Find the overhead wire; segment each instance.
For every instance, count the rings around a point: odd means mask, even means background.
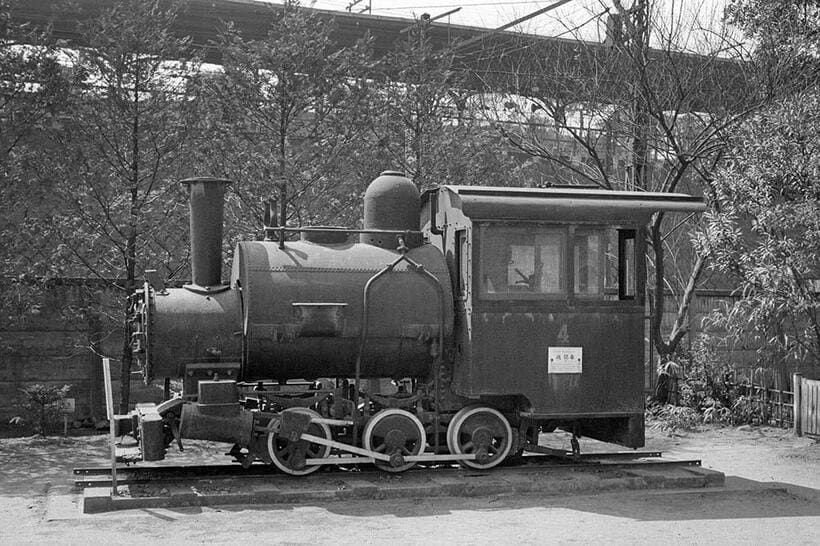
[[[606,15],[610,11],[607,9],[606,9],[594,15],[583,22],[556,35],[549,36],[549,38],[562,38],[568,34],[572,34],[591,22]],[[537,44],[531,42],[527,44],[504,50],[504,54],[509,54],[521,52],[533,47]]]
[[[403,10],[413,10],[458,7],[485,7],[494,6],[501,7],[540,4],[544,4],[546,0],[483,1],[463,3],[439,4],[410,4],[402,6],[378,7],[372,6],[378,0],[371,0],[371,13],[384,12],[393,12]],[[559,16],[558,14],[547,14],[548,18],[557,23],[567,19],[571,20],[576,18],[583,10],[590,10],[593,4],[600,4],[601,0],[585,0],[587,1],[574,2],[562,8],[563,13]],[[559,38],[575,32],[609,11],[605,10],[601,13],[594,15],[583,22],[571,28],[564,30],[558,34],[548,34],[553,38]],[[344,12],[351,0],[317,0],[313,5],[322,4],[328,8]],[[522,50],[532,46],[524,46],[512,50],[513,52]]]
[[[418,5],[379,7],[371,5],[378,0],[371,0],[370,9],[373,12],[383,12],[406,11],[425,9],[447,8],[460,7],[508,6],[532,4],[542,4],[546,0],[515,0],[510,2],[496,1],[488,1],[464,3]],[[319,7],[320,5],[325,9],[335,9],[341,11],[347,11],[348,7],[352,0],[317,0],[312,3],[312,7]]]
[[[484,1],[452,4],[420,5],[395,6],[387,7],[373,7],[372,13],[393,13],[397,11],[408,11],[415,12],[416,10],[431,9],[444,9],[454,7],[460,8],[467,7],[487,7],[494,6],[498,8],[504,8],[523,5],[535,5],[544,4],[546,0],[515,0],[506,2],[498,1]],[[495,21],[491,22],[486,22],[486,13],[483,17],[481,12],[486,10],[478,10],[470,12],[474,17],[478,17],[481,21],[480,26],[485,26],[489,28],[498,24]],[[498,19],[501,11],[496,10],[494,19]]]
[[[457,7],[496,7],[501,8],[528,5],[544,4],[546,0],[520,0],[502,1],[498,0],[490,1],[479,1],[463,3],[435,4],[426,4],[422,2],[415,4],[410,4],[399,6],[378,7],[373,5],[378,0],[370,0],[369,4],[370,8],[369,12],[374,14],[381,13],[393,13],[399,11],[412,11],[416,10]],[[591,10],[591,3],[600,3],[601,0],[586,0],[563,6],[561,15],[555,14],[546,15],[555,23],[560,23],[564,19],[574,20],[583,10]],[[317,0],[312,6],[341,11],[345,11],[352,0]],[[590,21],[586,21],[576,28],[583,26]],[[562,35],[568,33],[564,31]]]
[[[515,0],[510,2],[490,1],[453,4],[425,5],[414,5],[383,7],[373,7],[373,13],[382,12],[393,12],[401,10],[418,10],[432,8],[465,7],[476,6],[496,6],[500,8],[525,4],[544,4],[545,0]],[[560,8],[553,13],[546,14],[554,26],[562,25],[565,20],[574,20],[585,11],[590,13],[596,4],[602,4],[601,0],[586,0],[573,2]],[[572,28],[564,30],[558,37],[574,32],[601,15],[597,14]],[[557,37],[556,35],[541,31],[533,33]]]
[[[423,5],[396,6],[384,8],[374,8],[374,11],[390,11],[403,10],[426,9],[438,8],[459,7],[499,6],[508,6],[524,4],[540,4],[544,3],[544,0],[517,0],[509,2],[501,2],[497,1],[493,2],[457,3],[451,4]]]
[[[551,37],[556,38],[562,37],[567,34],[575,32],[584,26],[595,20],[600,18],[609,13],[608,7],[599,13],[595,14],[585,21],[579,24],[572,28],[568,29],[561,33]]]

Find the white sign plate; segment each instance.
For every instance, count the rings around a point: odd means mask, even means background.
[[[66,413],[66,414],[75,412],[75,398],[66,398],[59,401],[60,409],[61,413]]]
[[[548,373],[552,374],[563,373],[582,373],[582,355],[583,351],[582,347],[548,347]]]

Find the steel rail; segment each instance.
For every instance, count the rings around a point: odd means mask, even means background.
[[[118,469],[118,484],[138,484],[164,481],[175,482],[203,479],[242,479],[269,478],[273,476],[299,479],[279,471],[274,465],[254,464],[246,470],[238,464],[223,464],[217,465],[144,467],[122,467]],[[530,463],[514,466],[501,466],[486,470],[467,469],[454,466],[437,466],[433,468],[423,467],[405,471],[410,473],[426,472],[432,475],[452,474],[466,476],[491,475],[495,472],[523,472],[565,470],[589,470],[594,471],[651,468],[665,468],[702,466],[701,460],[644,460],[607,462],[608,455],[624,456],[620,454],[598,454],[597,460],[563,461],[548,463]],[[74,468],[76,487],[106,487],[111,485],[110,468],[102,467]],[[347,464],[356,465],[359,459],[370,459],[363,457],[347,457],[342,464],[329,465],[324,473],[343,476],[351,473],[340,467]],[[383,471],[373,470],[365,470],[355,472],[356,479],[363,479],[371,475],[375,478],[385,475]]]

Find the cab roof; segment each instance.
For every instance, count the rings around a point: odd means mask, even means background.
[[[651,214],[662,211],[691,213],[706,211],[706,206],[701,198],[679,193],[669,193],[607,190],[587,187],[559,187],[537,188],[443,185],[427,191],[422,197],[423,205],[437,196],[437,210],[444,213],[449,208],[458,209],[465,215],[473,219],[493,219],[627,222],[632,223],[646,222]]]

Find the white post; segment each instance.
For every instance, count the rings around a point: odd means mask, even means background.
[[[793,412],[794,432],[798,437],[802,436],[802,423],[801,414],[802,398],[801,394],[802,378],[802,373],[793,373]]]
[[[107,409],[107,417],[109,421],[110,435],[111,470],[112,482],[112,496],[118,496],[118,491],[116,473],[116,452],[115,439],[116,435],[115,426],[113,398],[111,378],[110,362],[110,358],[103,358],[104,383]]]

